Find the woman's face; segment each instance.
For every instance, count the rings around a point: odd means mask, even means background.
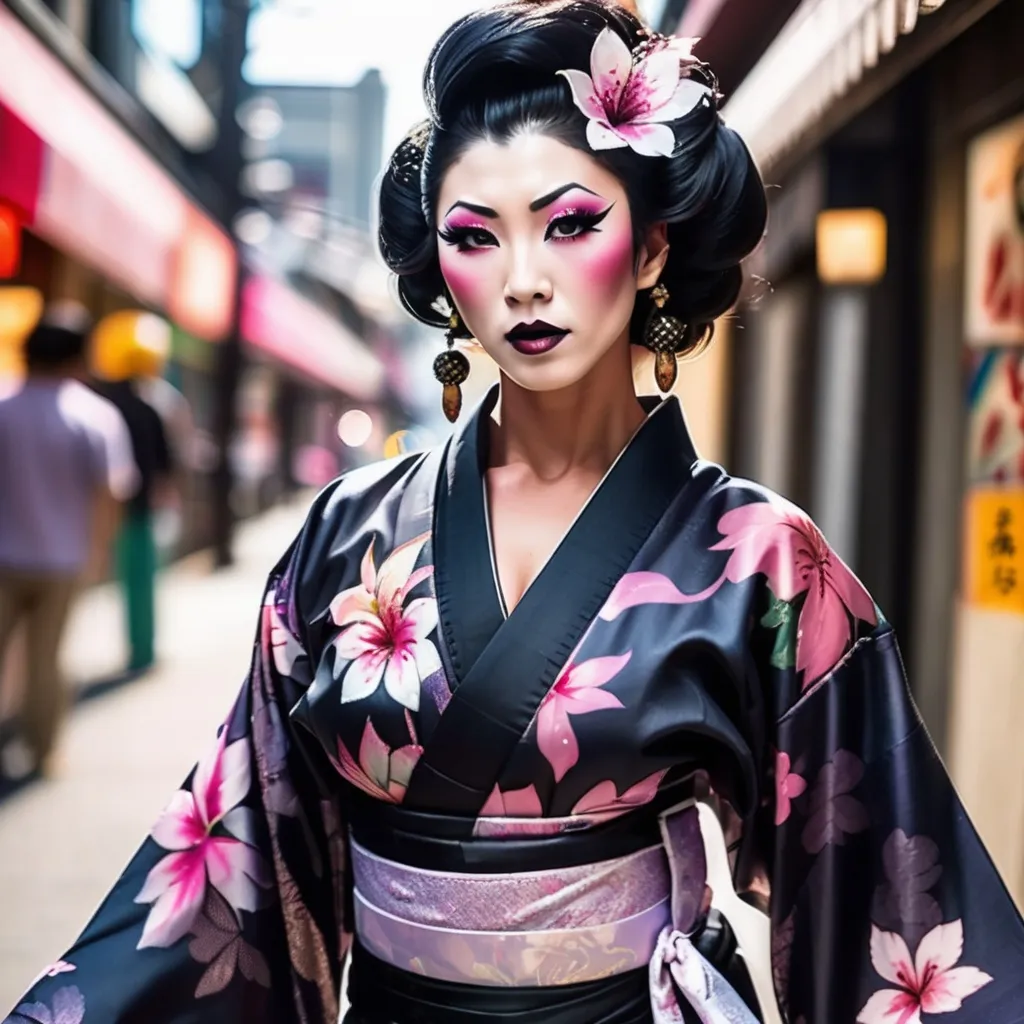
[[[628,326],[638,288],[654,285],[665,258],[648,259],[646,247],[634,252],[631,216],[624,187],[614,175],[584,153],[542,133],[521,133],[505,144],[482,140],[470,146],[445,174],[438,201],[437,226],[440,264],[448,289],[467,328],[508,377],[527,390],[553,391],[579,382],[615,345],[628,345]]]

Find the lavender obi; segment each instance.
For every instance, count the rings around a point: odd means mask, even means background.
[[[692,808],[661,823],[665,842],[622,857],[581,866],[507,874],[452,873],[413,868],[379,856],[351,841],[355,888],[355,928],[361,944],[374,956],[396,967],[436,979],[479,985],[510,986],[551,986],[590,981],[649,966],[667,931],[688,932],[699,917],[705,884],[704,852],[697,817]]]

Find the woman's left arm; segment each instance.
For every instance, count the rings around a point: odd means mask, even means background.
[[[766,858],[770,862],[773,973],[780,1004],[794,1024],[918,1024],[940,1014],[951,1023],[1008,1024],[1024,1020],[1024,924],[956,793],[908,691],[894,632],[884,623],[856,638],[836,666],[797,695],[775,724],[770,810],[774,837]],[[784,651],[766,670],[785,688],[794,681],[795,667]],[[807,621],[800,641],[811,646],[822,638],[822,623]]]

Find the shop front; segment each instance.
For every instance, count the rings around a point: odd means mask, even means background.
[[[737,470],[763,479],[809,509],[842,556],[856,569],[898,630],[917,704],[987,844],[1017,899],[1024,898],[1024,750],[1016,738],[1024,724],[1024,595],[1024,562],[1016,563],[1024,540],[1024,406],[1024,359],[1024,206],[1024,70],[1019,60],[1024,14],[1019,3],[963,0],[930,5],[807,0],[725,107],[725,118],[744,132],[766,172],[771,198],[770,232],[752,270],[764,280],[743,313],[732,368],[732,461]]]

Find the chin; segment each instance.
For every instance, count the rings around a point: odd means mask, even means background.
[[[502,374],[523,390],[540,393],[560,391],[576,385],[588,375],[592,367],[570,366],[524,366],[517,361],[516,365],[499,364]]]

